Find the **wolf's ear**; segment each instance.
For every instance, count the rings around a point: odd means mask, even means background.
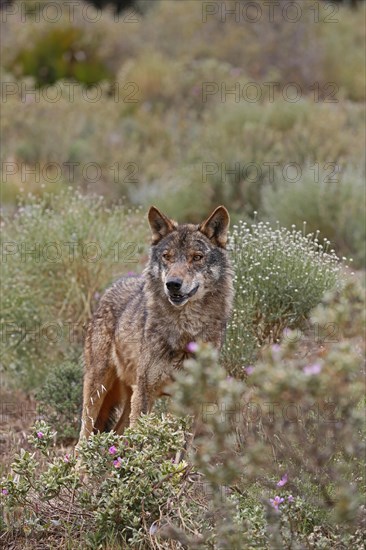
[[[203,233],[207,237],[220,247],[225,248],[227,240],[227,234],[230,222],[230,218],[229,214],[227,210],[224,206],[218,206],[214,211],[199,227],[199,231]]]
[[[156,244],[165,236],[176,228],[176,223],[168,218],[163,214],[155,207],[151,206],[148,213],[148,219],[152,232],[152,244]]]

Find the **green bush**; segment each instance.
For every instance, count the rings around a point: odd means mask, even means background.
[[[67,28],[51,28],[48,32],[37,37],[32,46],[20,51],[14,61],[19,77],[32,76],[38,86],[50,85],[62,79],[75,80],[86,85],[94,84],[111,78],[112,74],[98,57],[96,52],[88,46],[82,29],[74,27]]]
[[[143,249],[146,224],[138,210],[129,210],[121,205],[109,208],[104,199],[66,191],[62,194],[46,196],[42,199],[26,198],[14,216],[8,215],[4,218],[2,236],[3,263],[2,268],[2,315],[1,319],[3,367],[7,381],[12,382],[14,375],[21,376],[22,388],[32,388],[44,381],[44,375],[55,369],[57,364],[69,359],[77,360],[80,353],[84,327],[101,292],[122,273],[135,270]]]
[[[234,282],[236,292],[233,315],[228,329],[223,355],[224,362],[231,373],[240,376],[244,371],[244,367],[253,362],[260,347],[267,343],[279,342],[285,329],[302,327],[311,310],[321,301],[325,292],[340,285],[342,280],[339,275],[341,267],[339,260],[333,252],[328,252],[329,244],[326,240],[324,246],[319,243],[316,235],[307,233],[305,225],[303,233],[294,229],[291,231],[279,226],[274,230],[268,222],[251,223],[241,222],[233,228],[230,240],[230,245],[235,273]]]
[[[45,381],[36,392],[36,398],[39,405],[39,413],[47,419],[47,423],[51,425],[56,429],[58,441],[65,443],[76,440],[79,434],[82,403],[82,367],[76,362],[66,362],[56,366],[47,377]]]
[[[333,181],[329,181],[329,174],[320,173],[317,181],[309,175],[294,183],[283,182],[275,186],[271,185],[263,187],[262,200],[263,214],[273,223],[277,222],[290,228],[293,224],[300,227],[305,219],[307,223],[307,231],[315,233],[318,229],[321,240],[325,237],[331,241],[331,246],[335,248],[338,253],[353,259],[357,267],[362,267],[365,262],[366,221],[363,206],[365,199],[364,174],[349,169],[343,173],[336,174]]]

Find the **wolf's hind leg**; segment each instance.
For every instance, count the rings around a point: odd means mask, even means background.
[[[116,375],[113,369],[105,369],[103,375],[98,377],[92,370],[85,374],[83,389],[83,399],[82,422],[81,426],[80,439],[89,437],[96,429],[100,429],[96,424],[102,410],[105,411],[105,400],[113,386],[116,379]]]
[[[98,415],[95,421],[94,429],[101,432],[111,430],[110,422],[112,415],[114,411],[120,404],[123,397],[124,390],[120,381],[117,376],[110,388],[105,395]]]

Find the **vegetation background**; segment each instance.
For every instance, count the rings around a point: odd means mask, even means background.
[[[2,33],[1,262],[2,288],[1,311],[1,467],[3,474],[1,540],[15,548],[90,547],[125,548],[361,548],[364,525],[362,455],[362,381],[364,268],[365,264],[365,3],[354,1],[333,2],[157,0],[117,1],[14,0],[1,2]],[[119,275],[140,272],[146,260],[149,241],[145,210],[152,203],[180,221],[198,221],[221,202],[230,210],[233,224],[230,243],[235,269],[236,300],[234,314],[220,362],[208,348],[199,349],[190,374],[177,389],[176,413],[202,417],[200,426],[166,415],[172,404],[161,402],[156,415],[127,436],[131,453],[110,456],[108,449],[125,444],[107,433],[84,451],[85,467],[96,480],[79,480],[72,453],[79,427],[81,399],[81,353],[84,328],[103,290]],[[244,407],[264,411],[267,403],[283,403],[280,418],[271,423],[263,412],[253,420],[243,414]],[[236,406],[242,422],[228,422],[223,410]],[[283,412],[295,404],[301,412],[293,424]],[[142,491],[128,501],[147,463]],[[328,426],[329,406],[337,421]],[[161,434],[161,450],[152,436]],[[34,444],[43,458],[32,455]],[[38,427],[27,437],[34,420]]]

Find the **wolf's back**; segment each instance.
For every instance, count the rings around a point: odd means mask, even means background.
[[[101,300],[96,315],[98,311],[107,307],[111,309],[115,315],[116,320],[119,318],[130,302],[139,299],[141,299],[144,287],[144,281],[142,277],[136,276],[131,277],[123,277],[117,280],[105,293]]]
[[[122,318],[127,325],[135,319],[140,312],[142,315],[141,307],[143,302],[144,288],[144,280],[138,276],[121,278],[108,288],[101,299],[97,308],[88,326],[86,335],[84,353],[86,367],[92,363],[105,363],[110,353],[111,345],[115,338],[117,328]],[[92,362],[92,355],[95,360]]]

